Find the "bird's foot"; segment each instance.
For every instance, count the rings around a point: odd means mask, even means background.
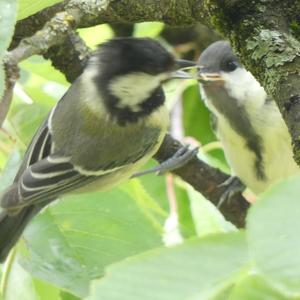
[[[133,174],[131,178],[142,176],[151,173],[155,173],[158,175],[162,175],[170,171],[172,171],[179,168],[183,166],[196,156],[198,152],[198,147],[192,148],[194,149],[189,149],[189,145],[184,145],[186,146],[181,147],[174,155],[163,162],[159,165],[149,169]]]
[[[217,208],[220,208],[223,204],[227,202],[230,203],[232,197],[235,195],[244,191],[246,187],[245,186],[240,180],[238,177],[234,176],[230,176],[229,178],[222,183],[218,185],[218,188],[220,188],[224,189],[224,192],[223,192],[217,205]]]

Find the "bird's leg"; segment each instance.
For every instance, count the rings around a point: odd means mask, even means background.
[[[183,166],[188,162],[194,157],[197,155],[198,151],[198,147],[191,149],[189,149],[189,145],[184,145],[186,146],[181,147],[174,155],[163,162],[159,165],[149,169],[133,174],[131,178],[142,176],[151,173],[157,173],[157,175],[162,175],[166,173],[167,172],[172,171],[179,168]]]
[[[229,178],[222,183],[218,185],[218,189],[219,188],[225,189],[221,196],[217,206],[219,209],[224,203],[228,202],[229,203],[232,197],[237,194],[244,191],[246,187],[245,186],[240,180],[238,177],[234,176],[230,176]]]

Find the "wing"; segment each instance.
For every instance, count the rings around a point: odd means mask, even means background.
[[[51,136],[47,125],[48,121],[48,116],[46,119],[39,128],[32,139],[30,144],[28,147],[24,157],[21,165],[14,179],[14,182],[17,182],[22,175],[29,165],[31,165],[49,155],[50,154],[51,146]]]
[[[86,176],[77,171],[70,161],[70,157],[63,157],[51,153],[52,148],[52,137],[48,125],[49,115],[34,136],[25,154],[23,161],[15,178],[14,183],[6,192],[2,197],[0,205],[4,208],[16,208],[26,206],[35,202],[45,201],[50,199],[54,199],[61,194],[70,191],[75,188],[78,188],[96,179],[96,176]]]
[[[99,176],[86,176],[76,171],[73,165],[68,162],[68,158],[55,157],[51,155],[33,164],[27,168],[19,179],[19,181],[2,197],[1,206],[8,209],[24,207],[25,206],[57,198],[60,195],[82,186],[97,179]]]

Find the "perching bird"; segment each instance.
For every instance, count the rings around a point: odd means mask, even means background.
[[[198,62],[200,70],[199,74],[201,83],[200,87],[204,101],[212,113],[215,132],[223,147],[227,159],[235,175],[256,194],[263,192],[268,186],[277,181],[300,171],[293,158],[290,135],[282,117],[273,99],[267,95],[264,89],[249,71],[243,67],[232,51],[230,44],[226,41],[218,41],[209,46],[201,55]]]
[[[162,88],[162,82],[174,76],[175,69],[186,65],[185,61],[177,60],[160,45],[151,39],[118,38],[101,45],[99,49],[90,59],[82,75],[74,82],[37,131],[27,150],[24,159],[12,185],[4,193],[1,198],[1,206],[4,211],[0,214],[0,261],[4,260],[10,250],[15,244],[30,220],[44,207],[59,196],[75,191],[87,191],[108,189],[127,179],[152,157],[162,142],[168,126],[168,112],[164,105],[165,97]]]

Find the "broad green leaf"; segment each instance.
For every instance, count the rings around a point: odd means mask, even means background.
[[[228,300],[229,296],[233,286],[234,286],[234,282],[230,283],[232,284],[227,284],[227,285],[220,288],[221,289],[216,289],[209,294],[205,299],[206,300]],[[200,299],[196,299],[194,300],[198,300]]]
[[[248,233],[249,250],[255,264],[255,269],[262,274],[275,285],[283,290],[288,295],[294,295],[300,297],[300,234],[299,236],[300,228],[300,177],[296,176],[274,186],[260,197],[256,204],[252,206],[247,219]]]
[[[166,183],[166,176],[155,176],[155,174],[150,174],[140,177],[139,179],[142,184],[147,192],[151,197],[165,212],[170,210],[168,201],[168,197],[166,191],[167,190]],[[190,211],[189,203],[189,199],[187,194],[184,188],[179,185],[175,179],[174,183],[179,216],[180,230],[184,237],[190,237],[195,236],[195,230],[193,222]],[[143,169],[148,169],[158,164],[152,160],[145,165]],[[164,214],[164,220],[167,216],[167,213]]]
[[[127,257],[161,245],[161,232],[145,214],[128,193],[117,188],[108,192],[71,196],[50,207],[38,216],[25,232],[25,238],[28,249],[27,258],[24,265],[35,276],[50,282],[79,296],[86,295],[88,291],[89,281],[94,278],[102,276],[104,268],[114,262],[119,261]]]
[[[210,113],[204,103],[201,99],[199,91],[198,83],[187,86],[182,95],[183,99],[183,122],[185,135],[193,137],[197,140],[203,145],[216,141],[216,138],[211,128]],[[224,171],[224,163],[226,166],[226,161],[224,157],[223,151],[220,149],[216,149],[205,154],[205,161],[211,164],[216,167],[220,168]]]
[[[210,123],[210,114],[207,108],[204,103],[201,99],[199,91],[198,83],[192,84],[194,85],[189,85],[184,91],[182,96],[184,100],[183,105],[184,110],[183,111],[184,115],[183,116],[184,128],[186,135],[195,137],[197,139],[203,144],[205,144],[217,140],[211,128]]]
[[[147,37],[154,38],[158,36],[160,34],[164,27],[164,24],[160,22],[141,22],[143,23],[138,23],[134,25],[134,29],[133,36],[138,37]]]
[[[167,249],[157,249],[134,257],[108,268],[107,272],[104,278],[93,282],[90,296],[85,299],[90,300],[141,300],[162,300],[205,299],[214,290],[230,284],[238,274],[241,269],[247,261],[247,251],[243,233],[237,233],[220,234],[199,239],[190,240],[179,246]]]
[[[287,297],[283,295],[272,287],[261,277],[257,275],[248,275],[235,285],[231,292],[231,293],[227,300],[285,300],[292,299]]]
[[[175,188],[176,196],[178,211],[180,227],[180,230],[182,234],[185,238],[189,238],[197,236],[196,231],[195,224],[192,213],[189,199],[189,195],[186,189],[185,188],[185,184],[182,185],[182,183],[180,179],[178,184],[176,184],[178,180],[175,180]]]
[[[80,298],[76,297],[76,296],[65,291],[61,291],[60,296],[61,296],[61,300],[80,300]]]
[[[35,1],[29,0],[19,0],[18,16],[18,20],[24,19],[25,18],[36,13],[41,10],[47,7],[51,6],[55,4],[64,1],[62,0],[33,0]]]
[[[62,291],[56,287],[46,282],[33,278],[33,281],[36,292],[38,294],[39,298],[39,300],[51,300],[62,300],[61,293]]]
[[[193,189],[190,185],[187,185],[187,188],[189,196],[192,214],[195,225],[196,231],[198,236],[203,236],[214,233],[233,231],[236,228],[230,222],[226,221],[224,217],[216,207],[198,192]]]
[[[13,300],[17,299],[28,300],[39,300],[43,299],[60,300],[59,294],[59,290],[54,287],[36,280],[27,272],[21,267],[17,259],[13,259],[10,267],[6,270],[10,273],[7,273],[5,278],[6,282],[4,283],[2,282],[3,293],[5,296],[5,300]],[[8,258],[11,259],[11,257]]]
[[[13,264],[12,268],[10,271],[8,280],[4,295],[5,295],[5,300],[13,300],[17,299],[28,300],[39,300],[39,297],[34,287],[33,281],[32,278],[29,273],[24,270],[19,264],[16,260]]]

